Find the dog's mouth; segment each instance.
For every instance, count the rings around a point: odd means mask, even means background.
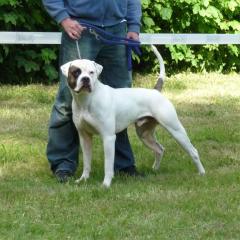
[[[83,85],[81,89],[83,91],[91,92],[92,90],[90,85],[89,84],[87,85]]]
[[[88,93],[92,92],[92,88],[91,88],[90,84],[83,84],[79,89],[75,90],[74,91],[74,92],[79,93],[84,92],[88,92]]]

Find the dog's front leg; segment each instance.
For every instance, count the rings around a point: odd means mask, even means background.
[[[80,133],[79,136],[81,146],[83,155],[83,171],[82,175],[78,180],[77,178],[76,183],[78,183],[83,180],[85,180],[86,181],[89,177],[91,169],[92,151],[92,136],[86,133]]]
[[[112,179],[114,175],[114,163],[115,149],[115,145],[116,135],[111,135],[113,136],[103,136],[104,154],[104,164],[105,174],[103,184],[106,187],[110,187]]]

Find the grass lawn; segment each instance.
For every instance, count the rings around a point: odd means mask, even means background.
[[[240,233],[240,75],[200,74],[179,74],[168,79],[165,84],[163,92],[175,105],[180,118],[188,133],[193,143],[199,151],[202,162],[206,170],[206,177],[199,176],[190,158],[169,135],[164,129],[158,128],[157,137],[166,149],[160,170],[156,172],[152,172],[153,156],[151,151],[145,148],[137,138],[132,125],[129,129],[130,137],[138,169],[146,173],[146,177],[142,179],[136,179],[115,177],[111,188],[107,190],[101,186],[103,178],[103,153],[101,141],[97,136],[94,140],[93,167],[92,176],[88,182],[77,185],[73,181],[65,185],[59,184],[51,174],[45,155],[45,151],[47,140],[47,125],[57,86],[30,85],[26,86],[12,86],[0,85],[0,239],[137,239],[175,239],[179,240],[194,239],[239,239]],[[153,87],[156,77],[152,75],[145,76],[135,75],[135,86]],[[80,161],[77,177],[81,174],[82,162]]]

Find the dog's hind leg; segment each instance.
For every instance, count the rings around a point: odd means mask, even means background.
[[[200,160],[197,149],[193,146],[184,128],[181,123],[176,116],[176,119],[173,121],[169,122],[165,125],[166,124],[162,124],[169,132],[174,138],[183,148],[190,156],[192,158],[193,162],[197,168],[200,175],[204,175],[205,174],[205,170]]]
[[[163,156],[164,151],[164,147],[157,141],[155,134],[155,128],[157,124],[156,120],[153,118],[149,117],[145,117],[143,118],[138,120],[135,124],[136,131],[138,136],[145,145],[149,148],[154,151],[155,155],[155,161],[152,167],[154,170],[158,170],[160,166],[160,162]]]

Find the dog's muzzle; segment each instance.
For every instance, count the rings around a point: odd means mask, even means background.
[[[91,92],[92,91],[90,82],[90,78],[86,76],[84,77],[82,77],[81,82],[81,89],[80,87],[79,91],[85,90],[89,92]]]

